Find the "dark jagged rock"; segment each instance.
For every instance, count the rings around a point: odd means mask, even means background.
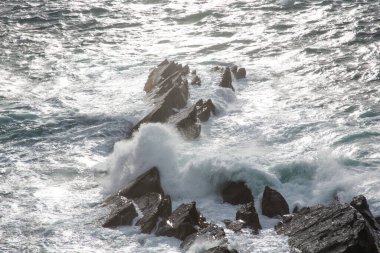
[[[143,216],[137,223],[141,228],[142,233],[151,233],[156,226],[159,218],[167,219],[170,215],[172,210],[170,195],[163,196],[158,193],[153,192],[146,194],[140,198],[136,199],[135,202],[143,214]]]
[[[153,167],[153,168],[149,170],[130,182],[126,187],[118,192],[118,195],[121,196],[131,199],[133,199],[141,197],[146,194],[149,193],[155,192],[163,195],[164,193],[162,187],[161,187],[159,171],[156,167]]]
[[[183,240],[188,236],[193,233],[197,232],[197,226],[201,226],[205,220],[201,215],[196,208],[196,204],[197,203],[193,202],[189,204],[182,204],[171,214],[167,220],[163,220],[159,225],[159,227],[156,233],[157,235],[164,236],[175,237],[181,240]]]
[[[380,216],[376,216],[378,217],[375,217],[375,219],[378,225],[380,225]]]
[[[218,66],[214,66],[216,67],[211,68],[211,71],[218,72],[222,72],[223,70],[223,68]]]
[[[166,93],[159,97],[155,99],[155,106],[153,110],[139,122],[131,129],[129,137],[130,137],[134,131],[138,130],[142,123],[156,123],[158,122],[163,123],[167,121],[170,116],[174,115],[177,111],[185,106],[187,102],[189,96],[188,85],[184,80],[180,82],[182,83],[173,85]],[[157,94],[167,86],[162,86],[165,87],[159,90]]]
[[[217,246],[219,247],[214,247],[205,251],[204,253],[239,253],[235,250],[229,250],[227,247],[223,246]]]
[[[297,204],[293,209],[292,213],[298,213],[300,208],[299,207]]]
[[[257,229],[257,230],[262,228],[260,222],[259,223],[259,218],[255,208],[253,202],[252,202],[245,204],[240,207],[236,214],[236,220],[241,220],[245,222],[247,226],[248,227],[253,229]]]
[[[230,88],[234,91],[235,91],[234,87],[232,85],[232,81],[231,72],[229,68],[230,67],[227,67],[224,72],[222,76],[222,79],[219,85],[220,86],[226,88]]]
[[[193,75],[197,75],[195,74],[197,73],[196,70],[194,70],[190,73]]]
[[[244,68],[239,68],[235,76],[236,79],[241,79],[246,78],[246,69]]]
[[[289,214],[289,207],[286,201],[281,194],[277,191],[267,186],[266,185],[264,192],[262,200],[262,214],[266,216],[271,218],[277,216],[281,216],[285,214]]]
[[[123,197],[115,197],[114,196],[112,205],[114,205],[113,209],[111,213],[106,219],[102,226],[105,227],[113,227],[127,225],[131,225],[133,221],[138,215],[136,210],[132,202]]]
[[[234,205],[242,204],[246,203],[253,202],[253,196],[250,190],[246,185],[244,182],[229,182],[223,189],[221,193],[222,193],[223,201]]]
[[[194,85],[201,86],[201,80],[198,75],[196,75],[192,78],[191,83],[191,85]]]
[[[196,105],[197,106],[197,110],[198,118],[203,122],[207,121],[210,117],[212,112],[215,116],[216,112],[216,108],[211,99],[209,99],[204,103],[203,104],[203,100],[199,100]]]
[[[170,123],[174,124],[182,135],[189,139],[193,139],[197,138],[200,134],[201,130],[201,126],[198,122],[196,105],[193,105],[193,106],[178,113],[174,115],[169,119],[169,123]]]
[[[174,62],[172,61],[170,62],[167,60],[162,61],[157,67],[152,70],[148,77],[148,79],[144,87],[144,91],[148,93],[152,91],[162,80],[167,78],[172,75],[176,72],[182,73],[183,72],[182,65]]]
[[[367,202],[367,199],[362,195],[358,195],[353,198],[350,204],[363,215],[363,216],[368,222],[371,226],[372,228],[379,231],[380,230],[380,226],[377,223],[372,213],[369,208],[369,206]]]
[[[288,242],[294,252],[327,253],[375,253],[379,252],[379,239],[374,229],[369,225],[361,214],[353,207],[345,203],[338,203],[331,206],[318,205],[300,210],[298,214],[287,215],[283,216],[283,220],[276,228],[277,233],[289,236]]]
[[[212,242],[216,242],[220,245],[227,243],[227,242],[223,228],[217,226],[217,225],[212,224],[202,229],[201,229],[197,232],[187,236],[180,246],[181,247],[183,252],[186,252],[195,242],[199,240],[203,242],[208,241]]]

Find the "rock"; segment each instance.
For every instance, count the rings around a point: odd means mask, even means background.
[[[235,76],[236,79],[241,79],[246,78],[246,69],[244,68],[239,68]]]
[[[236,220],[241,220],[245,222],[247,226],[247,227],[258,230],[262,228],[260,222],[259,223],[259,218],[255,208],[253,202],[249,202],[251,203],[244,204],[240,207],[236,214]]]
[[[193,233],[197,232],[197,227],[202,225],[205,219],[201,215],[196,208],[196,204],[197,203],[193,202],[189,204],[182,204],[171,214],[167,220],[163,220],[159,225],[156,235],[163,236],[175,237],[181,240],[183,240],[188,236]]]
[[[197,105],[197,110],[198,118],[203,122],[207,121],[210,118],[211,114],[211,113],[215,115],[216,115],[216,108],[211,99],[209,99],[204,103],[203,104],[203,100],[199,100],[196,105]]]
[[[170,216],[172,209],[170,196],[166,195],[165,197],[160,194],[155,192],[151,192],[146,194],[140,198],[136,199],[135,202],[143,214],[143,217],[135,224],[140,226],[143,233],[151,233],[156,226],[159,218],[167,219]]]
[[[281,194],[277,191],[267,186],[266,186],[263,194],[262,203],[262,214],[268,217],[272,218],[276,216],[281,216],[285,214],[289,214],[289,207],[286,201]]]
[[[379,226],[380,224],[380,216],[376,216],[378,217],[375,217],[375,219]]]
[[[217,225],[212,224],[208,226],[199,230],[199,231],[188,236],[185,239],[181,244],[180,246],[183,252],[187,252],[190,248],[196,241],[200,241],[204,242],[207,241],[212,242],[216,242],[220,245],[227,243],[227,239],[225,237],[225,233],[223,229],[223,228],[217,226]]]
[[[148,93],[152,91],[162,80],[170,76],[174,73],[177,72],[182,73],[182,65],[176,63],[172,61],[170,62],[166,60],[164,60],[164,61],[157,66],[157,67],[152,70],[148,77],[148,79],[144,87],[144,91]]]
[[[246,222],[245,222],[241,220],[236,220],[238,221],[234,221],[228,224],[226,227],[227,228],[235,232],[235,233],[241,231],[241,229],[246,228],[247,228],[247,226]]]
[[[188,75],[190,73],[190,69],[188,65],[185,65],[182,69],[182,75]]]
[[[203,253],[239,253],[235,250],[229,250],[227,247],[223,246],[217,246],[219,247],[214,247],[210,249],[209,249]]]
[[[286,218],[276,228],[277,233],[289,236],[288,242],[294,253],[295,252],[326,253],[375,253],[379,252],[379,239],[377,234],[356,209],[345,203],[339,203],[329,206],[318,205],[311,207],[302,209],[299,213],[290,215],[285,215]]]
[[[246,185],[244,182],[229,182],[223,189],[221,193],[222,193],[223,201],[229,203],[233,205],[243,204],[246,203],[253,202],[254,200],[253,196],[250,190]]]
[[[160,93],[165,91],[167,87],[172,86],[163,94],[157,97],[154,102],[155,106],[153,110],[131,129],[131,134],[139,128],[141,124],[146,123],[152,123],[159,122],[163,123],[167,121],[169,117],[176,113],[177,110],[183,108],[187,103],[187,101],[189,96],[188,83],[182,80],[179,74],[175,77],[179,79],[175,80],[170,80],[170,82],[176,82],[173,84],[169,84],[166,86],[161,86],[161,90],[158,90],[156,94],[160,94]]]
[[[234,87],[232,85],[232,80],[231,73],[229,67],[227,67],[224,72],[222,76],[222,79],[219,85],[220,86],[226,88],[230,88],[234,91],[235,91]]]
[[[113,199],[113,205],[114,205],[113,209],[111,213],[106,219],[102,226],[107,228],[112,227],[127,225],[131,225],[133,221],[138,215],[136,210],[132,202],[123,197],[116,197],[114,198]]]
[[[191,81],[191,85],[194,85],[201,86],[201,78],[200,80],[199,76],[195,75]]]
[[[222,72],[223,70],[223,68],[218,66],[214,66],[216,67],[211,68],[211,71],[216,72]]]
[[[153,192],[158,193],[163,195],[164,193],[160,183],[160,179],[159,170],[155,167],[153,167],[153,168],[149,170],[130,182],[125,188],[119,191],[117,195],[125,197],[131,199],[139,198],[148,193],[152,193]]]
[[[367,200],[364,195],[358,195],[353,198],[350,204],[352,206],[361,213],[371,226],[372,228],[378,231],[380,230],[380,226],[378,225],[376,220],[370,210],[368,205]]]
[[[197,75],[195,74],[197,73],[196,70],[194,70],[190,73],[193,75]]]
[[[186,137],[188,139],[193,139],[197,138],[200,134],[201,130],[201,126],[198,122],[196,105],[193,105],[193,106],[178,113],[174,115],[169,119],[169,123],[174,124],[182,135]]]
[[[238,69],[239,68],[235,65],[233,65],[231,69],[231,73],[235,76],[236,76]]]

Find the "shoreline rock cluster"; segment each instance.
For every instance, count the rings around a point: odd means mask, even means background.
[[[260,205],[263,215],[281,220],[274,228],[277,233],[288,236],[288,242],[292,252],[319,253],[375,253],[380,252],[380,232],[379,217],[375,218],[370,211],[366,198],[361,195],[354,197],[350,204],[346,203],[336,202],[330,205],[317,205],[309,207],[297,208],[290,215],[289,206],[282,194],[266,185]],[[198,241],[209,241],[218,246],[205,249],[204,252],[215,253],[238,253],[230,247],[223,228],[215,224],[209,223],[197,208],[196,202],[184,203],[172,210],[171,197],[165,193],[161,186],[159,168],[153,167],[129,183],[122,189],[105,200],[104,205],[110,208],[111,212],[103,223],[103,227],[111,228],[119,226],[132,225],[139,226],[142,233],[153,233],[158,236],[174,237],[182,241],[180,247],[182,252],[186,252]],[[186,108],[189,97],[189,84],[186,77],[190,72],[190,67],[165,60],[152,70],[145,85],[144,90],[154,101],[154,109],[131,129],[130,137],[143,123],[166,122],[174,125],[183,136],[188,139],[194,139],[200,135],[201,127],[200,123],[208,120],[212,114],[216,116],[216,107],[209,98],[205,102],[201,99],[193,105]],[[235,182],[231,181],[226,183],[219,191],[224,203],[239,205],[234,221],[230,220],[224,220],[226,228],[238,233],[243,229],[248,229],[257,235],[262,228],[255,206],[254,196],[244,181]],[[245,78],[246,70],[233,65],[232,69],[216,67],[212,70],[223,72],[219,86],[235,90],[232,84],[232,76],[236,79]],[[193,85],[201,85],[201,80],[193,70]]]

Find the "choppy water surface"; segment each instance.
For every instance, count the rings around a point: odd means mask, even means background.
[[[270,185],[281,191],[291,206],[330,202],[335,194],[346,200],[359,193],[366,195],[375,214],[380,216],[380,107],[379,103],[380,65],[380,6],[378,1],[299,1],[287,6],[277,1],[189,1],[166,0],[162,1],[83,1],[19,1],[4,0],[0,5],[0,252],[179,252],[179,240],[140,234],[137,228],[130,227],[113,230],[100,228],[99,218],[108,212],[98,206],[105,195],[153,164],[160,166],[164,189],[173,196],[175,205],[195,199],[202,213],[210,220],[222,226],[222,219],[235,217],[236,208],[222,204],[216,192],[219,185],[229,179],[245,179],[255,194],[257,205],[264,185]],[[132,141],[121,141],[130,127],[151,108],[142,89],[150,69],[165,58],[185,63],[197,70],[202,80],[202,87],[191,89],[191,102],[201,98],[212,98],[219,110],[219,115],[203,125],[201,137],[193,142],[185,142],[169,126],[149,125],[141,129]],[[236,235],[226,229],[227,236],[239,252],[288,252],[286,239],[276,235],[271,228],[277,221],[261,217],[264,229],[258,237],[247,233]],[[211,73],[210,68],[216,65],[228,65],[233,63],[247,67],[248,79],[234,83],[236,94],[218,87],[219,74]]]

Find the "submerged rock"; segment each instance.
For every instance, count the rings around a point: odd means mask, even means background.
[[[131,199],[139,198],[148,193],[152,193],[153,192],[158,193],[163,195],[165,193],[164,192],[161,186],[160,179],[159,170],[155,167],[153,167],[153,168],[149,170],[130,182],[126,187],[118,192],[118,195],[121,196]]]
[[[247,228],[248,227],[246,223],[242,220],[238,220],[236,221],[231,222],[233,221],[229,222],[231,223],[226,224],[226,228],[227,228],[235,232],[236,234],[236,232],[240,232],[243,228]]]
[[[192,79],[190,84],[193,85],[201,86],[201,80],[198,75],[195,75]]]
[[[174,115],[169,119],[169,123],[170,123],[174,124],[182,135],[189,139],[193,139],[197,138],[200,134],[201,130],[201,126],[198,122],[196,105],[193,105],[193,106],[178,113]]]
[[[232,81],[231,72],[229,67],[227,67],[224,72],[222,76],[222,79],[219,85],[220,86],[225,88],[229,88],[233,90],[234,91],[235,91],[234,87],[232,85]]]
[[[209,249],[204,252],[205,253],[239,253],[235,250],[229,250],[227,247],[223,246],[217,246],[219,247],[214,247]]]
[[[204,104],[202,99],[196,103],[197,107],[197,114],[200,121],[204,122],[208,120],[210,118],[211,114],[211,113],[215,115],[216,115],[216,108],[211,99],[208,99]]]
[[[233,205],[243,204],[251,202],[255,201],[254,200],[253,196],[250,190],[246,185],[245,183],[240,181],[241,182],[229,182],[223,189],[221,193],[223,198],[223,201],[229,203]]]
[[[183,252],[184,252],[188,251],[193,244],[197,241],[207,242],[207,241],[215,243],[222,245],[227,243],[227,239],[225,237],[225,233],[223,229],[223,228],[217,226],[217,225],[212,224],[202,229],[201,229],[197,232],[190,235],[185,238],[180,247],[181,247]]]
[[[316,205],[316,206],[301,209],[297,214],[283,216],[283,220],[276,228],[277,233],[289,236],[288,242],[294,252],[327,253],[378,253],[380,249],[378,236],[374,229],[370,226],[363,216],[353,207],[345,203],[339,203],[331,206]]]
[[[127,225],[132,225],[133,220],[138,216],[137,212],[132,202],[132,201],[129,200],[123,197],[114,197],[112,205],[114,205],[112,211],[108,216],[102,226],[107,228],[112,227]]]
[[[202,225],[205,219],[201,215],[196,208],[196,204],[197,203],[193,202],[189,204],[182,204],[169,216],[167,220],[163,220],[159,225],[159,227],[156,233],[157,235],[164,236],[175,237],[181,240],[183,240],[188,236],[193,233],[197,232],[197,227]]]
[[[143,217],[135,224],[140,226],[143,233],[151,233],[154,228],[155,228],[160,217],[166,220],[170,215],[172,211],[171,200],[170,195],[163,196],[158,193],[152,192],[146,194],[140,198],[136,199],[135,202],[140,210],[143,214]]]
[[[231,71],[234,76],[236,80],[241,79],[246,77],[246,69],[244,68],[239,68],[235,65],[234,65],[231,70]]]
[[[255,208],[253,202],[249,202],[251,203],[244,204],[240,207],[236,214],[236,220],[240,220],[244,222],[245,222],[246,226],[252,229],[258,230],[262,228],[260,222],[259,223],[259,218]]]
[[[281,216],[285,214],[289,214],[289,207],[286,201],[281,194],[277,191],[267,186],[266,186],[263,194],[262,203],[262,214],[268,217],[273,218],[271,217]]]

